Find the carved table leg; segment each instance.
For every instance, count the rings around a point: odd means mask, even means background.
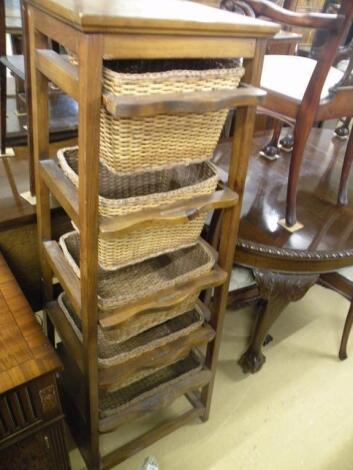
[[[266,359],[262,352],[263,343],[271,327],[282,312],[289,303],[301,299],[312,285],[316,282],[319,274],[287,274],[261,270],[254,270],[254,275],[259,287],[260,295],[264,300],[258,320],[247,351],[243,354],[239,361],[244,373],[250,372],[253,373],[258,372],[262,367]]]

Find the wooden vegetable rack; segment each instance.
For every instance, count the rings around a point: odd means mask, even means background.
[[[277,25],[178,0],[165,1],[119,0],[112,2],[62,0],[28,0],[25,4],[29,35],[36,172],[37,209],[42,273],[47,316],[47,334],[53,340],[54,326],[62,340],[60,351],[65,367],[63,386],[73,422],[73,432],[89,468],[110,468],[194,418],[208,419],[221,336],[227,294],[229,273],[232,267],[235,244],[253,129],[256,105],[265,94],[252,86],[258,84],[266,40],[278,30]],[[99,215],[100,116],[102,106],[115,119],[211,112],[238,107],[228,188],[221,188],[210,196],[176,202],[169,208],[162,207],[127,215],[106,218]],[[100,290],[100,269],[98,265],[98,242],[100,238],[109,240],[132,229],[141,228],[152,222],[188,223],[200,209],[215,210],[221,217],[218,242],[214,244],[218,252],[218,263],[210,272],[188,282],[169,287],[162,292],[144,296],[139,292],[139,300],[112,310],[110,315],[100,316],[99,301],[103,301]],[[121,59],[156,59],[231,58],[244,57],[245,74],[243,87],[206,93],[197,92],[120,97],[102,93],[103,60]],[[127,358],[124,363],[118,354],[111,368],[101,360],[100,349],[112,327],[117,335],[120,326],[138,317],[164,309],[173,309],[189,296],[210,288],[214,288],[208,321],[201,328],[190,331],[187,335],[152,350],[149,344],[140,355]],[[48,80],[52,82],[77,101],[79,106],[78,153],[78,188],[65,175],[56,162],[48,158]],[[107,455],[99,455],[99,435],[165,406],[184,394],[192,408],[184,414],[162,424]],[[79,246],[75,262],[79,270],[80,277],[75,273],[57,242],[52,240],[49,198],[50,193],[55,197],[79,230]],[[122,389],[133,398],[127,403],[119,393],[119,385],[135,373],[144,373],[151,368],[152,375]],[[204,344],[206,352],[202,365],[191,373],[180,375],[180,370],[190,365],[201,354],[189,350]],[[58,277],[66,295],[64,311],[53,297],[52,276]],[[77,61],[71,61],[47,48],[48,38],[60,43]],[[208,308],[199,300],[195,308],[195,318]],[[76,323],[63,314],[66,307],[73,310]],[[118,401],[118,412],[111,407]]]

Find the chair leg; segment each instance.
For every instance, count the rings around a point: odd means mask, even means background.
[[[274,125],[272,137],[269,143],[264,146],[260,151],[260,155],[270,160],[273,160],[278,158],[278,143],[280,135],[282,130],[283,124],[281,121],[276,119],[275,121],[274,119]]]
[[[282,138],[279,143],[279,148],[283,151],[287,153],[291,153],[293,150],[294,143],[294,139],[293,135],[289,134],[288,135]]]
[[[337,126],[335,130],[335,137],[339,138],[340,139],[345,140],[348,138],[349,134],[349,129],[350,123],[352,118],[350,117],[346,118],[345,118],[341,125]]]
[[[352,130],[348,141],[344,159],[342,169],[339,188],[338,199],[338,204],[342,206],[347,205],[348,201],[348,182],[352,164],[353,158],[353,132]]]
[[[288,181],[285,221],[288,227],[293,227],[297,222],[296,206],[297,204],[297,191],[300,172],[306,144],[311,130],[311,123],[308,123],[306,119],[297,119],[296,125],[294,131],[294,143],[289,172]]]
[[[339,353],[339,359],[344,361],[347,357],[347,345],[349,337],[353,323],[353,302],[352,302],[349,309],[345,323],[342,336]]]

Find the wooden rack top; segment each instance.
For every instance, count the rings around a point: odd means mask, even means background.
[[[60,368],[61,364],[49,342],[43,333],[31,310],[29,305],[1,254],[0,255],[0,394]]]
[[[144,33],[157,32],[161,34],[184,32],[191,34],[217,33],[228,36],[260,37],[273,35],[279,30],[279,26],[274,23],[243,16],[218,9],[182,0],[119,0],[104,2],[97,0],[26,0],[31,4],[53,16],[60,18],[65,22],[84,32],[115,32],[128,31],[136,33]]]

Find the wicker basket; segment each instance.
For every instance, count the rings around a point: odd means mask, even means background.
[[[121,411],[145,401],[146,401],[158,392],[160,392],[169,387],[174,386],[183,381],[188,377],[198,373],[202,369],[203,365],[200,357],[192,351],[188,357],[158,371],[136,382],[113,393],[101,391],[99,403],[99,417],[102,419],[111,416],[117,416]]]
[[[118,343],[114,342],[107,331],[98,326],[98,361],[101,366],[108,367],[120,364],[132,358],[162,346],[199,328],[204,322],[203,314],[197,305],[194,309],[168,321],[162,324],[149,329],[133,337],[126,341]],[[58,298],[58,302],[65,315],[79,339],[82,341],[81,322],[80,318],[76,315],[66,296],[62,293]]]
[[[163,115],[141,118],[114,118],[102,107],[100,122],[100,157],[108,167],[119,173],[129,173],[188,164],[192,162],[205,160],[211,158],[225,121],[228,110],[201,114]],[[172,70],[164,72],[146,73],[119,73],[105,67],[103,74],[103,92],[117,95],[144,95],[181,92],[182,93],[220,89],[232,89],[238,87],[244,72],[243,67],[236,67],[228,69],[193,70]]]
[[[124,215],[142,210],[152,209],[161,205],[166,206],[177,201],[200,196],[211,195],[216,188],[218,179],[216,167],[207,162],[167,170],[120,176],[114,174],[102,165],[100,169],[100,184],[99,211],[102,216],[110,217]],[[187,223],[172,224],[167,223],[150,224],[110,240],[98,239],[98,257],[100,266],[105,269],[116,269],[131,264],[196,243],[207,217],[207,211],[201,211],[198,215]],[[77,147],[59,150],[58,155],[58,161],[65,174],[74,183],[78,187],[78,151]]]
[[[177,317],[180,315],[193,309],[200,294],[197,293],[190,296],[185,300],[176,306],[168,309],[143,312],[138,314],[126,321],[121,323],[116,327],[110,328],[105,330],[105,336],[108,341],[112,341],[119,343],[128,339],[162,323]],[[104,311],[100,312],[104,318]]]
[[[167,289],[179,286],[210,272],[216,261],[216,255],[209,245],[202,240],[196,245],[150,259],[146,261],[114,271],[98,270],[98,305],[101,310],[117,309]],[[80,276],[79,263],[79,236],[77,232],[71,232],[60,237],[60,244],[67,260],[77,275]]]
[[[197,306],[192,310],[187,312],[158,326],[149,329],[135,336],[124,342],[117,343],[113,341],[108,331],[98,327],[98,364],[100,368],[107,368],[116,366],[145,353],[168,344],[169,343],[194,331],[202,326],[204,319],[201,309]],[[142,363],[140,369],[125,377],[118,377],[106,389],[112,391],[132,383],[155,372],[169,364],[166,362],[162,367],[154,367],[150,364]],[[61,293],[58,299],[59,305],[80,341],[82,341],[81,320],[75,313],[65,294]],[[168,363],[173,363],[175,360],[173,355]]]

